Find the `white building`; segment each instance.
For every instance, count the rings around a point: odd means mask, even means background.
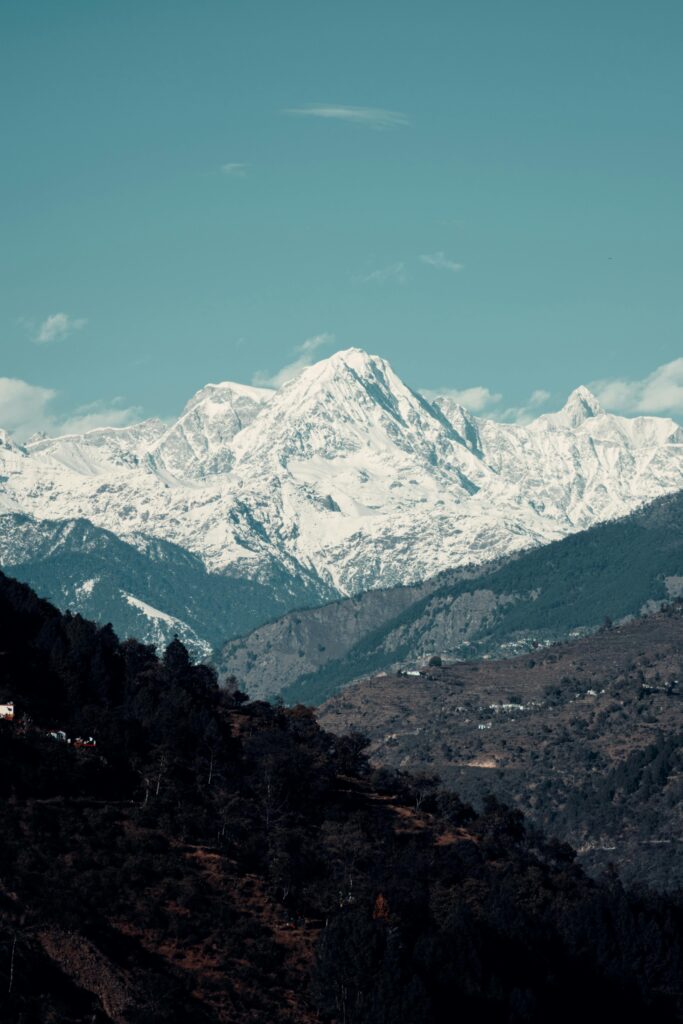
[[[0,703],[0,720],[4,719],[5,720],[12,721],[14,718],[14,702],[9,702],[7,703]]]

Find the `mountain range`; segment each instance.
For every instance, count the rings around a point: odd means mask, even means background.
[[[317,590],[312,597],[303,580],[298,590],[289,578],[278,588],[275,574],[271,586],[238,575],[208,572],[200,557],[168,541],[141,534],[122,539],[84,519],[38,520],[19,514],[0,515],[0,561],[10,575],[30,584],[61,608],[74,610],[101,623],[111,621],[120,637],[139,636],[161,648],[176,634],[195,658],[205,659],[228,637],[249,632],[274,615],[284,613],[297,598],[302,606],[320,598]]]
[[[644,502],[683,487],[683,430],[672,420],[654,417],[625,418],[606,413],[586,387],[573,391],[561,412],[543,415],[528,425],[495,422],[472,415],[446,395],[429,400],[403,383],[384,359],[350,348],[307,368],[276,391],[227,382],[204,387],[188,403],[178,419],[168,424],[154,419],[124,428],[102,428],[79,435],[34,438],[22,446],[6,433],[0,434],[0,522],[2,565],[62,606],[81,610],[101,621],[108,617],[124,636],[133,629],[149,642],[163,642],[176,632],[189,640],[197,654],[294,608],[313,606],[372,589],[422,582],[445,570],[502,559],[627,513]],[[184,584],[169,591],[167,571],[178,562],[210,577],[217,596],[210,615],[196,615]],[[116,579],[107,581],[106,558],[96,573],[85,559],[78,564],[67,524],[76,524],[105,549],[118,539]],[[214,577],[232,580],[224,594]],[[69,562],[68,581],[62,576],[65,557]]]
[[[653,611],[665,603],[683,595],[683,491],[657,499],[629,515],[475,570],[452,570],[419,585],[367,593],[320,607],[292,612],[226,644],[216,659],[224,676],[234,675],[245,689],[257,697],[283,696],[288,702],[320,703],[349,682],[374,673],[399,670],[413,671],[430,656],[469,661],[484,657],[505,657],[595,631],[610,617],[616,622]]]

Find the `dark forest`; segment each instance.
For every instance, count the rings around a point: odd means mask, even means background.
[[[62,614],[22,584],[0,576],[0,701],[15,701],[15,719],[0,724],[0,1019],[7,1024],[113,1022],[338,1022],[342,1024],[644,1020],[683,1020],[683,906],[679,897],[625,888],[613,868],[596,880],[586,877],[569,846],[546,838],[516,811],[489,797],[479,814],[434,779],[371,767],[362,734],[335,737],[319,727],[310,709],[251,702],[233,686],[220,689],[212,669],[192,663],[181,643],[173,641],[160,659],[154,650],[70,614]],[[95,747],[53,738],[50,732],[94,739]]]

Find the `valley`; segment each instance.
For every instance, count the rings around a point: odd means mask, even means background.
[[[419,670],[378,675],[348,687],[320,707],[317,715],[323,727],[342,734],[355,729],[370,739],[369,753],[374,764],[439,778],[463,798],[480,806],[487,793],[520,810],[542,829],[577,848],[582,865],[597,875],[614,862],[625,880],[673,890],[683,887],[683,603],[677,602],[664,611],[620,626],[608,625],[591,637],[545,646],[534,645],[523,655],[506,659],[422,665]]]

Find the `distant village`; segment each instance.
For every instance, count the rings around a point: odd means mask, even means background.
[[[40,733],[56,741],[70,745],[77,749],[95,749],[97,746],[97,741],[91,736],[70,738],[65,731],[57,728],[47,729],[43,729],[31,726],[32,731]],[[0,703],[0,721],[13,723],[20,722],[15,712],[15,705],[13,701],[9,701]]]

